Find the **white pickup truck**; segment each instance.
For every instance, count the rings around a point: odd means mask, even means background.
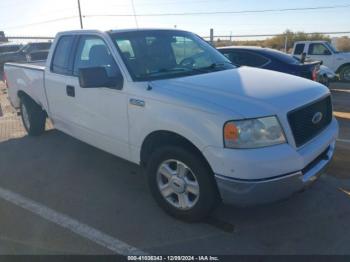
[[[337,51],[333,45],[326,41],[299,41],[294,43],[292,54],[294,56],[301,58],[302,54],[305,54],[307,60],[313,60],[322,61],[324,65],[332,70],[339,75],[339,79],[345,81],[350,81],[350,53],[342,52]]]
[[[9,95],[13,106],[20,109],[24,126],[30,136],[44,133],[46,117],[50,118],[56,128],[74,137],[120,157],[143,166],[146,172],[152,193],[159,205],[172,215],[185,220],[198,220],[208,215],[220,201],[241,205],[246,205],[272,201],[287,197],[309,185],[317,179],[332,158],[339,126],[333,116],[330,92],[326,87],[315,82],[298,77],[262,69],[234,66],[220,53],[195,34],[178,30],[143,30],[95,31],[75,31],[59,33],[51,48],[46,65],[5,63],[5,75]]]

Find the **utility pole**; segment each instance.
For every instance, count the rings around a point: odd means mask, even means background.
[[[139,27],[137,17],[135,7],[134,2],[135,1],[131,0],[132,7],[134,16],[135,24],[138,29]]]
[[[287,33],[285,37],[284,50],[286,54],[288,50],[287,51],[288,47],[288,34]]]
[[[83,29],[83,24],[81,11],[80,0],[78,0],[78,8],[79,12],[80,24],[81,29]]]
[[[212,27],[210,30],[210,42],[213,46],[214,42],[214,30]]]

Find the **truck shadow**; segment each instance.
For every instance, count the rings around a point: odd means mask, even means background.
[[[229,254],[246,251],[252,254],[270,252],[275,253],[291,248],[291,250],[304,249],[303,245],[308,244],[312,251],[320,250],[328,244],[328,249],[332,247],[328,241],[350,231],[348,226],[345,231],[337,218],[350,219],[349,197],[339,191],[335,191],[327,185],[327,180],[321,180],[311,189],[288,200],[268,205],[243,208],[221,205],[216,211],[213,216],[203,223],[189,224],[178,221],[166,215],[155,203],[151,196],[141,169],[137,166],[79,141],[56,130],[50,130],[40,137],[24,137],[0,142],[0,182],[2,187],[13,191],[110,234],[141,248],[168,253],[175,249],[181,253],[213,253],[213,249],[205,251],[198,241],[209,241],[212,236],[219,238],[215,250],[217,254],[225,253]],[[323,238],[321,242],[313,237],[316,231]],[[325,223],[323,217],[327,217],[327,227]],[[192,241],[192,245],[186,245]]]

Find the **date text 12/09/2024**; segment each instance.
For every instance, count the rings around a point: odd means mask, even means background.
[[[152,256],[128,256],[127,259],[129,261],[220,261],[219,257],[215,256],[209,256],[205,255],[201,256],[154,256],[150,255]]]

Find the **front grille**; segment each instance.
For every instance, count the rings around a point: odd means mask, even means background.
[[[297,147],[301,146],[316,136],[321,132],[329,125],[332,120],[332,110],[331,97],[329,96],[323,99],[294,110],[288,113],[288,119],[295,141]],[[315,114],[321,115],[318,113],[322,113],[322,117],[319,122],[313,122],[313,118],[315,120]]]

